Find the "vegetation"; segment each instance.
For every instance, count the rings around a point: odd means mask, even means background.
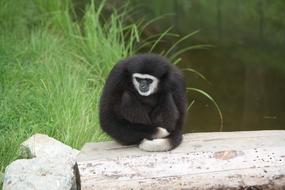
[[[98,100],[105,77],[114,64],[120,59],[134,53],[134,45],[139,39],[136,25],[126,25],[124,21],[124,13],[112,13],[104,22],[100,22],[103,4],[98,5],[93,3],[86,7],[85,13],[81,19],[77,18],[70,0],[63,1],[53,0],[34,0],[22,1],[12,0],[8,1],[0,0],[0,7],[0,87],[0,169],[3,173],[5,166],[18,156],[18,145],[25,139],[35,133],[45,133],[73,147],[80,148],[86,141],[99,141],[108,138],[99,130],[98,119]]]

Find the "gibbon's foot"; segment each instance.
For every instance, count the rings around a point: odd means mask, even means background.
[[[151,138],[153,138],[149,140],[155,139],[159,139],[167,137],[170,133],[165,129],[160,127],[157,127],[154,133],[155,134],[152,134]]]
[[[171,140],[167,138],[162,138],[164,139],[155,139],[153,140],[143,139],[139,145],[139,148],[142,150],[150,152],[162,152],[171,150],[173,147],[171,143]]]

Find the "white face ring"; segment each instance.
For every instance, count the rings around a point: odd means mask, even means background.
[[[134,86],[140,95],[144,96],[148,96],[156,92],[157,90],[158,85],[159,81],[156,77],[153,76],[148,74],[134,73],[132,76],[132,81],[134,85]],[[139,84],[140,85],[136,79],[134,78],[145,79],[151,79],[153,82],[150,84],[149,89],[147,92],[141,92],[139,88]]]

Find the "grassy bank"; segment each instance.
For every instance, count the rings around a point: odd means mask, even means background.
[[[112,66],[120,59],[134,53],[133,47],[138,40],[137,29],[136,25],[124,25],[124,15],[114,13],[108,18],[104,18],[104,25],[100,20],[102,6],[92,4],[87,8],[83,18],[76,18],[70,1],[46,0],[8,1],[0,0],[0,111],[0,168],[2,172],[10,162],[18,157],[18,148],[20,143],[34,133],[44,133],[56,138],[73,147],[79,148],[87,141],[98,141],[106,138],[99,129],[98,118],[98,102],[105,77]]]

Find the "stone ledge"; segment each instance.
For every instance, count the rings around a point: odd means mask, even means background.
[[[119,145],[113,142],[87,143],[83,148],[77,158],[77,180],[80,185],[81,190],[102,189],[210,189],[285,189],[285,130],[280,131],[263,131],[208,133],[196,133],[184,135],[184,142],[176,149],[169,152],[158,152],[156,153],[144,152],[135,147],[128,147]]]

